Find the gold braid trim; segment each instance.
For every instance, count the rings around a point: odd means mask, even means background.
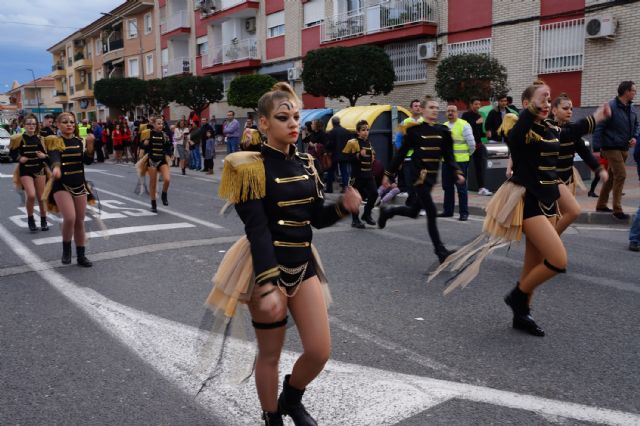
[[[237,203],[249,200],[263,198],[266,194],[266,178],[264,164],[261,153],[255,152],[247,151],[230,154],[225,158],[223,172],[219,188],[219,196],[223,199],[227,200],[231,203]]]
[[[63,138],[55,135],[50,135],[44,138],[45,143],[45,147],[47,151],[58,151],[63,152],[65,148],[65,146]]]
[[[504,116],[501,126],[497,129],[498,134],[503,136],[507,137],[509,133],[515,125],[518,120],[518,116],[513,113],[509,113]]]

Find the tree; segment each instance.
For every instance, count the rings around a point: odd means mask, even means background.
[[[459,101],[469,102],[471,98],[488,99],[509,91],[506,69],[497,59],[483,54],[462,54],[447,57],[438,66],[436,74],[436,81],[435,88],[438,96],[448,102]]]
[[[111,108],[117,109],[124,113],[131,111],[137,106],[144,103],[146,85],[144,81],[137,78],[107,78],[96,81],[94,88],[94,96],[97,101]]]
[[[175,79],[175,84],[172,84],[172,89],[174,93],[175,102],[185,106],[196,112],[198,115],[211,104],[223,99],[223,83],[220,77],[204,76],[192,76],[180,76]]]
[[[359,97],[366,95],[373,95],[388,94],[394,87],[395,74],[393,68],[393,64],[384,50],[376,46],[368,45],[359,45],[361,46],[323,48],[310,51],[304,60],[304,68],[301,76],[306,92],[312,95],[333,98],[346,97],[349,101],[351,106],[355,106]]]
[[[172,77],[160,79],[153,79],[145,81],[146,88],[145,90],[144,103],[148,106],[152,113],[161,114],[164,108],[166,108],[175,98],[175,91],[174,87],[176,78]]]
[[[251,108],[255,111],[257,107],[258,100],[262,95],[270,90],[277,81],[276,79],[269,75],[255,74],[250,75],[242,75],[235,78],[231,81],[227,95],[228,104],[244,108]]]

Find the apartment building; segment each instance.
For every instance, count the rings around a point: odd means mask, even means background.
[[[159,54],[156,25],[158,17],[154,13],[154,4],[152,0],[129,0],[112,10],[101,14],[104,15],[48,49],[53,57],[52,75],[55,80],[56,95],[54,100],[62,105],[64,110],[75,113],[78,119],[101,120],[115,117],[118,113],[97,102],[93,95],[93,84],[102,78],[123,77],[134,77],[144,79],[158,78],[160,74],[159,65]],[[141,108],[138,114],[146,112]]]
[[[42,77],[35,80],[19,85],[14,83],[12,89],[7,92],[11,104],[15,105],[16,112],[26,115],[31,113],[36,115],[41,120],[47,114],[62,112],[60,106],[54,102],[55,89],[54,88],[54,79],[51,77]]]

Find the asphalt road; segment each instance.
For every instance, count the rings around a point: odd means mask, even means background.
[[[640,256],[627,250],[627,228],[576,226],[562,236],[571,259],[568,273],[549,282],[536,293],[532,313],[548,334],[543,338],[530,337],[510,329],[510,312],[501,299],[517,280],[523,253],[522,243],[496,252],[484,263],[480,276],[467,288],[443,297],[444,279],[426,285],[426,274],[436,263],[423,219],[393,218],[385,230],[351,228],[348,219],[313,236],[328,273],[334,302],[330,309],[333,346],[332,360],[304,397],[308,408],[324,425],[463,425],[506,424],[523,425],[640,424]],[[19,200],[11,184],[12,165],[1,164],[0,171],[0,425],[84,424],[197,425],[259,424],[259,406],[252,381],[241,385],[216,380],[196,396],[201,380],[193,371],[207,333],[201,326],[211,278],[226,249],[244,232],[236,213],[220,217],[216,178],[194,172],[182,177],[173,169],[168,208],[159,207],[159,214],[148,213],[148,198],[133,194],[136,179],[132,165],[98,164],[88,167],[87,176],[96,184],[102,204],[102,219],[111,235],[107,239],[93,219],[87,221],[87,230],[94,232],[87,249],[95,267],[60,266],[59,225],[54,221],[50,231],[29,234]],[[481,218],[473,216],[469,222],[438,220],[444,242],[451,247],[459,246],[481,232]],[[281,374],[287,372],[301,347],[294,328],[289,329]],[[232,342],[237,354],[249,354],[243,342]],[[229,366],[242,357],[227,360]]]

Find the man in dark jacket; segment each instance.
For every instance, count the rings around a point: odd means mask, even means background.
[[[341,192],[344,192],[348,185],[351,171],[350,166],[350,162],[347,156],[342,152],[346,144],[353,136],[350,132],[341,126],[339,117],[334,116],[331,120],[333,126],[332,130],[327,133],[327,144],[326,149],[332,153],[333,163],[333,171],[330,171],[327,176],[327,192],[332,192],[333,180],[335,173],[335,164],[338,164],[341,176],[341,184],[342,188]]]
[[[504,142],[503,137],[498,135],[498,129],[502,123],[503,118],[507,113],[511,112],[508,108],[508,100],[506,95],[498,95],[498,102],[495,108],[488,113],[485,124],[486,136],[489,141],[498,142]]]
[[[623,212],[621,202],[623,188],[626,177],[625,165],[629,148],[636,144],[636,136],[640,131],[640,124],[637,111],[633,106],[632,102],[636,94],[636,84],[632,81],[622,81],[618,88],[618,96],[609,102],[611,109],[611,117],[597,125],[593,137],[594,146],[601,148],[601,156],[608,161],[609,180],[604,184],[600,192],[595,211],[606,212],[612,212],[615,217],[622,220],[626,220],[630,217]],[[609,192],[613,192],[613,209],[607,208]]]

